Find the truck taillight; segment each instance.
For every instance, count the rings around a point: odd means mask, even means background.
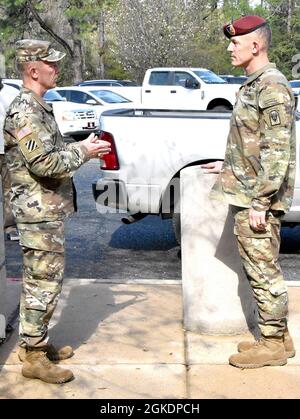
[[[107,132],[103,131],[101,131],[99,137],[101,140],[108,141],[111,145],[111,152],[105,155],[101,158],[102,163],[101,166],[102,171],[103,170],[119,170],[120,167],[119,164],[116,148],[113,135]]]

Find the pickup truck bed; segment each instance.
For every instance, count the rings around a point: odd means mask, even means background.
[[[114,168],[111,159],[106,161],[100,173],[100,177],[93,185],[94,198],[100,211],[129,211],[133,213],[160,214],[165,218],[173,216],[174,209],[180,195],[179,186],[180,171],[185,167],[215,160],[220,160],[224,158],[231,112],[197,111],[177,111],[141,108],[143,109],[126,109],[103,112],[100,123],[103,138],[112,142],[114,155]],[[286,217],[287,222],[300,222],[300,193],[299,162],[298,158],[297,166],[295,192],[292,209]],[[297,118],[297,157],[299,156],[300,122],[298,113]]]

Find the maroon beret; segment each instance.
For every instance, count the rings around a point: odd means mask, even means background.
[[[252,32],[261,27],[266,25],[267,24],[266,20],[256,15],[250,15],[248,16],[244,16],[230,23],[224,24],[223,29],[224,33],[227,38],[230,38],[234,36],[239,36],[247,34]]]

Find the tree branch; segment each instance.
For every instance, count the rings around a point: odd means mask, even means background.
[[[63,46],[72,58],[73,58],[73,52],[71,48],[68,43],[54,32],[42,19],[38,13],[34,6],[30,0],[26,0],[26,6],[36,20],[39,24],[46,32],[50,34],[52,38],[54,38],[57,42]]]
[[[212,8],[210,12],[205,16],[201,19],[204,20],[206,20],[212,13],[213,15],[213,12],[217,9],[218,3],[219,2],[215,2],[212,6]]]

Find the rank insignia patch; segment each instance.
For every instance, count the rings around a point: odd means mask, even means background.
[[[30,153],[37,149],[38,147],[38,145],[35,140],[31,139],[29,140],[25,143],[25,145],[27,149]]]
[[[270,119],[270,122],[271,126],[281,125],[280,115],[278,111],[276,110],[272,110],[269,115]]]

